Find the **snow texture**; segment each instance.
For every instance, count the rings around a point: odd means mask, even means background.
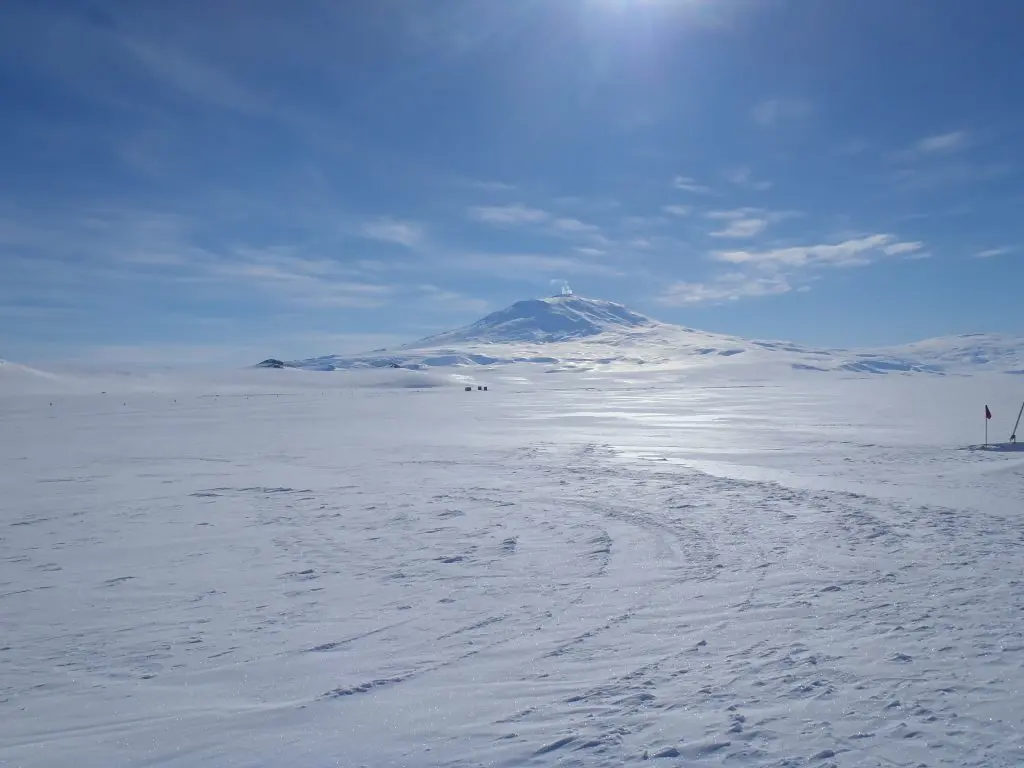
[[[682,370],[700,367],[719,368],[723,361],[738,369],[799,371],[806,375],[824,371],[877,374],[928,373],[937,375],[994,372],[1024,374],[1024,339],[994,334],[970,334],[871,350],[817,349],[789,342],[750,340],[662,323],[613,302],[572,296],[522,301],[466,327],[419,340],[395,350],[356,355],[330,355],[280,364],[289,367],[320,371],[399,366],[409,368],[465,366],[491,366],[528,362],[542,365],[549,370],[621,370],[641,367]]]
[[[734,367],[727,358],[689,370],[553,373],[530,363],[474,370],[475,379],[450,372],[251,370],[229,375],[46,376],[6,365],[0,371],[0,510],[0,765],[37,767],[180,766],[623,766],[652,760],[659,766],[1019,766],[1024,742],[1023,452],[981,449],[983,403],[993,408],[992,434],[1009,432],[1023,396],[1020,377],[852,374]]]

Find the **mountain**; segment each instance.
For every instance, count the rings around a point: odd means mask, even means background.
[[[914,373],[961,374],[985,371],[1024,374],[1024,338],[993,334],[975,334],[931,339],[911,344],[870,349],[820,349],[789,342],[746,339],[663,323],[613,302],[570,295],[520,301],[464,327],[430,336],[397,348],[356,355],[330,355],[297,361],[266,360],[258,366],[325,370],[392,367],[413,368],[502,365],[516,363],[544,364],[548,370],[629,369],[652,367],[691,370],[698,368],[747,366],[758,374],[784,369],[811,373],[833,371],[857,374]]]
[[[628,329],[654,327],[660,323],[619,304],[569,295],[519,301],[505,309],[495,312],[468,326],[425,338],[404,346],[405,349],[418,349],[468,343],[557,342],[581,338]]]

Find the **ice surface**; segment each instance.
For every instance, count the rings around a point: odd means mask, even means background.
[[[24,370],[0,383],[0,766],[618,766],[652,760],[658,765],[1018,766],[1024,746],[1024,553],[1024,452],[976,449],[984,437],[983,404],[993,409],[992,440],[1005,440],[1024,394],[1019,376],[948,377],[763,370],[726,365],[687,372],[545,373],[541,365],[514,365],[464,376],[396,370],[332,373],[262,370],[222,376],[59,376],[60,387],[26,389]]]

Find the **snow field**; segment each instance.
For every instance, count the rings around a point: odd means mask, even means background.
[[[1024,453],[965,450],[980,439],[980,403],[1006,414],[1019,394],[1013,377],[745,380],[652,376],[546,375],[515,367],[486,373],[489,392],[464,393],[458,380],[429,390],[355,383],[350,375],[260,370],[229,379],[164,381],[161,392],[140,391],[135,382],[99,393],[1,396],[0,487],[0,766],[624,765],[655,759],[666,765],[1000,766],[1020,764],[1024,710],[1018,702],[1024,662],[1020,501],[1024,496]]]

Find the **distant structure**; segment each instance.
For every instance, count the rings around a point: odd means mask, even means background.
[[[560,295],[564,297],[568,297],[573,295],[573,292],[570,286],[566,282],[561,288]]]

